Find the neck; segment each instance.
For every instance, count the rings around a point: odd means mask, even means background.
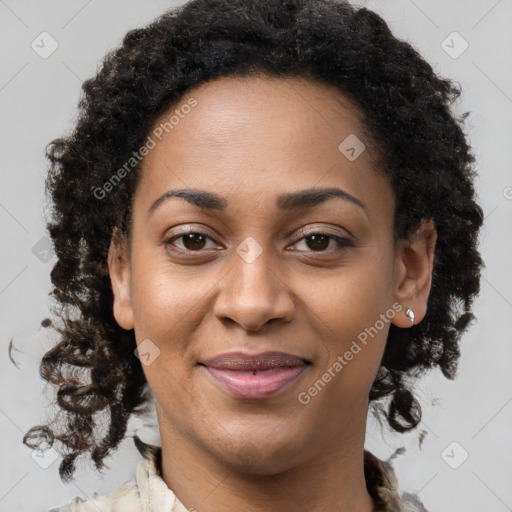
[[[307,460],[278,473],[265,473],[264,469],[259,469],[258,474],[233,467],[212,454],[189,435],[182,435],[159,411],[159,421],[162,445],[162,479],[188,510],[202,512],[230,512],[234,510],[250,510],[254,512],[295,512],[302,510],[344,512],[375,512],[375,504],[367,490],[364,469],[364,435],[366,423],[366,414],[357,414],[359,421],[351,421],[350,434],[345,431],[326,441],[323,449]]]

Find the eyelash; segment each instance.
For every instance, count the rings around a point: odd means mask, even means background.
[[[298,233],[300,237],[292,244],[296,244],[304,239],[314,235],[322,235],[334,240],[334,241],[338,243],[338,248],[333,251],[338,252],[347,247],[354,247],[354,244],[349,239],[335,235],[322,232],[323,231],[307,231],[303,230]],[[172,242],[190,234],[196,234],[201,235],[213,240],[207,233],[199,230],[190,230],[174,236],[165,241],[165,246],[172,245]],[[203,250],[194,251],[180,248],[176,248],[178,251],[192,253],[201,253]],[[317,251],[300,251],[298,252],[328,253],[331,251],[327,250]]]

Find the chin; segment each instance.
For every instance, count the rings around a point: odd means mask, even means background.
[[[272,444],[269,443],[269,437],[263,435],[260,443],[252,436],[246,443],[242,440],[235,444],[232,439],[226,441],[226,449],[219,453],[219,445],[216,446],[214,452],[217,458],[232,469],[239,472],[257,475],[272,475],[281,473],[289,469],[294,466],[294,461],[299,464],[299,453],[303,457],[305,452],[296,441],[293,441],[289,438],[283,441],[281,447],[275,438]]]

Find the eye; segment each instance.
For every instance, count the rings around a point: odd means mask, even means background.
[[[293,244],[296,245],[303,241],[306,246],[312,252],[325,252],[329,249],[332,241],[338,247],[333,250],[336,251],[341,250],[346,247],[353,247],[354,245],[349,239],[335,235],[316,231],[302,231],[298,234],[303,236]],[[172,245],[185,252],[200,252],[204,249],[208,249],[207,244],[208,240],[215,242],[208,234],[200,231],[189,231],[174,236],[165,241],[165,245]],[[173,242],[181,240],[181,247]],[[214,243],[210,249],[218,247]],[[299,249],[299,252],[308,252],[307,248],[305,251]]]
[[[214,241],[211,237],[205,233],[198,231],[188,231],[172,237],[165,241],[165,245],[174,245],[174,241],[182,239],[181,244],[182,242],[183,247],[177,246],[181,251],[199,252],[203,249],[205,249],[206,241],[209,240]],[[215,248],[215,246],[210,248]]]
[[[319,231],[308,231],[310,232],[301,231],[299,234],[304,236],[295,242],[296,245],[303,240],[305,245],[314,252],[328,252],[325,250],[329,249],[330,242],[332,241],[338,246],[333,251],[339,251],[346,247],[353,247],[354,245],[349,239],[335,235],[321,232]],[[300,250],[299,250],[299,252],[305,252]]]

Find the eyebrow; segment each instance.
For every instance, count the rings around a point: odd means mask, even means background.
[[[335,187],[328,187],[324,188],[314,188],[297,191],[280,195],[277,197],[276,204],[279,209],[283,211],[292,211],[304,208],[311,208],[333,198],[340,198],[350,202],[358,206],[368,215],[367,207],[362,201],[342,189]],[[227,201],[216,194],[204,190],[185,188],[187,189],[173,189],[166,192],[156,199],[151,205],[147,211],[146,216],[148,217],[162,204],[166,201],[174,197],[183,199],[195,206],[202,209],[213,211],[225,211],[227,207]]]

